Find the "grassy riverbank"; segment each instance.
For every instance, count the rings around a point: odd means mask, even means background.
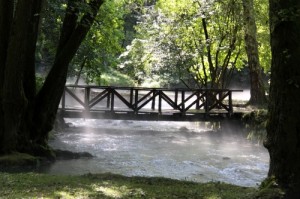
[[[52,175],[33,173],[10,173],[0,172],[0,199],[5,198],[56,198],[105,198],[121,198],[166,199],[194,199],[273,199],[282,197],[282,191],[277,188],[275,182],[267,181],[262,189],[236,186],[218,182],[202,183],[198,183],[174,180],[163,178],[133,177],[128,177],[112,174],[91,174],[80,176]],[[17,165],[21,165],[21,167],[28,165],[33,165],[35,166],[41,162],[34,157],[24,154],[14,153],[14,154],[0,157],[0,168],[12,168]]]
[[[18,173],[14,174],[4,173],[0,173],[0,198],[154,198],[158,199],[173,198],[185,198],[190,199],[194,198],[201,199],[217,199],[222,198],[226,199],[253,198],[257,189],[253,188],[248,188],[225,184],[217,182],[211,183],[196,183],[160,178],[128,177],[112,174],[89,174],[81,176],[60,176],[32,173]]]
[[[62,198],[66,199],[79,198],[105,198],[109,199],[118,198],[169,199],[235,199],[279,199],[282,195],[282,191],[277,188],[276,184],[272,179],[264,182],[263,188],[259,189],[255,188],[243,187],[217,182],[201,183],[173,180],[164,178],[134,177],[129,177],[113,174],[89,174],[81,176],[53,175],[28,172],[15,172],[21,169],[31,165],[36,166],[40,161],[34,157],[25,154],[15,153],[10,155],[0,157],[0,194],[0,199],[13,198],[53,198],[57,199]],[[14,171],[13,173],[1,172],[2,171]]]

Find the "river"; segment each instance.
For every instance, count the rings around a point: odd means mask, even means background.
[[[51,139],[49,144],[54,148],[79,152],[90,152],[95,158],[84,158],[72,160],[59,160],[54,163],[43,168],[42,172],[53,174],[70,174],[101,173],[108,172],[130,176],[156,176],[200,182],[215,181],[219,181],[242,186],[253,187],[257,186],[267,175],[269,164],[269,154],[265,148],[246,139],[246,136],[241,129],[236,128],[218,131],[212,130],[208,123],[190,122],[158,122],[136,121],[102,120],[65,119],[72,126],[63,132],[58,133]]]

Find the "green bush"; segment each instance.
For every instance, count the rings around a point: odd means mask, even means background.
[[[266,126],[268,117],[268,113],[267,110],[263,109],[259,109],[243,115],[242,121],[245,123],[246,127],[248,130],[249,131],[248,138],[249,139],[253,141],[258,141],[256,142],[261,143],[265,140],[266,136]]]

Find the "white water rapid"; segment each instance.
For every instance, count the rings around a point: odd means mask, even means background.
[[[263,147],[253,143],[245,138],[245,134],[234,128],[230,131],[212,131],[207,125],[207,123],[185,122],[156,122],[134,121],[100,120],[68,119],[67,122],[72,123],[72,127],[65,130],[65,132],[59,133],[50,141],[50,145],[55,148],[79,152],[88,152],[96,157],[90,159],[62,160],[57,161],[53,164],[44,168],[42,172],[54,174],[77,174],[110,172],[130,176],[158,176],[199,182],[218,181],[244,186],[256,186],[266,177],[269,165],[269,156],[267,150]]]

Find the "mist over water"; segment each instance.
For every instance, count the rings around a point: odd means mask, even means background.
[[[232,92],[232,97],[234,100],[238,100],[247,101],[250,99],[250,89],[243,89],[243,92]],[[237,90],[239,90],[238,88]]]
[[[212,130],[209,123],[189,122],[156,122],[134,121],[99,120],[69,119],[65,121],[72,123],[72,127],[65,130],[65,132],[59,133],[50,141],[50,145],[54,148],[79,152],[88,152],[95,156],[93,159],[60,160],[49,166],[43,169],[43,172],[54,174],[74,174],[97,173],[111,172],[128,176],[157,176],[201,182],[214,181],[219,181],[244,186],[256,186],[266,177],[269,163],[269,156],[266,149],[247,140],[245,134],[237,128],[231,130],[215,131]]]

